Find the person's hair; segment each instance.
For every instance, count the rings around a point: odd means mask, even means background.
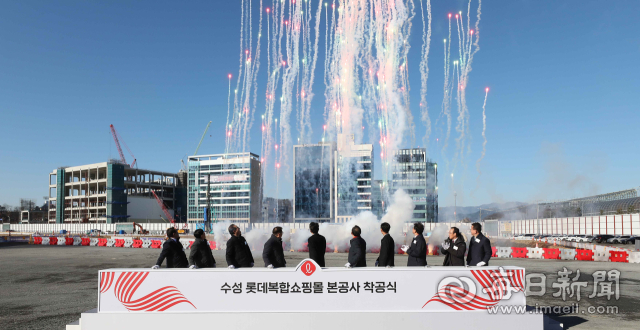
[[[276,235],[277,234],[282,234],[283,232],[283,228],[279,226],[277,226],[273,228],[272,233],[272,234]]]
[[[452,230],[453,228],[454,235],[455,233],[457,239],[464,240],[464,239],[461,234],[459,228],[455,227],[451,227]]]
[[[482,225],[480,223],[476,222],[472,224],[471,227],[479,233],[483,232],[482,231]]]
[[[319,230],[319,224],[315,222],[311,222],[309,226],[310,231],[314,234],[317,234]]]
[[[233,236],[236,231],[238,228],[235,224],[231,224],[228,228],[229,233]]]
[[[167,238],[172,238],[175,234],[176,232],[177,234],[177,230],[173,227],[169,227],[166,231]]]
[[[389,233],[390,227],[390,226],[387,222],[383,222],[385,223],[382,223],[380,227],[383,232],[385,233]]]
[[[198,229],[194,231],[194,237],[197,238],[201,238],[204,233],[204,230],[200,229]]]
[[[418,234],[422,234],[424,231],[424,225],[422,223],[418,222],[416,222],[413,227],[416,231]]]
[[[361,234],[361,228],[357,225],[353,227],[351,232],[353,236],[359,237]]]

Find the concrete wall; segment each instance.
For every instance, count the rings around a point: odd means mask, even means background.
[[[161,219],[168,220],[155,198],[151,198],[138,196],[130,196],[126,199],[129,202],[127,210],[129,217],[127,222],[137,222],[144,223],[148,222],[155,223],[167,223]],[[169,209],[169,212],[173,217],[174,211]]]

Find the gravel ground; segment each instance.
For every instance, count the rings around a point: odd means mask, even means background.
[[[153,265],[158,255],[159,250],[69,246],[47,246],[18,244],[0,246],[0,314],[0,329],[64,329],[65,325],[78,319],[81,313],[97,306],[98,270],[110,268],[145,268]],[[617,306],[619,310],[617,314],[595,315],[583,314],[551,315],[557,320],[564,323],[565,328],[576,329],[640,329],[640,267],[636,264],[547,260],[509,259],[492,259],[491,265],[509,265],[525,267],[527,274],[540,273],[546,275],[546,294],[540,297],[528,296],[527,301],[529,305],[569,305],[577,302],[575,296],[564,301],[552,295],[559,289],[552,287],[563,267],[575,272],[569,276],[573,280],[578,269],[581,273],[579,280],[589,282],[588,287],[582,289],[582,298],[579,304],[581,309],[591,306]],[[592,275],[595,271],[616,269],[620,271],[620,300],[601,298],[587,298],[593,291],[593,280]],[[326,257],[327,267],[340,267],[346,263],[346,254],[328,253]],[[296,266],[308,254],[286,252],[285,256],[289,266]],[[224,251],[213,251],[219,267],[225,266]],[[442,265],[443,257],[428,257],[429,265]],[[406,256],[396,255],[396,265],[406,265]],[[377,255],[369,254],[367,259],[368,265],[374,265]],[[254,256],[258,265],[262,264],[260,254]]]

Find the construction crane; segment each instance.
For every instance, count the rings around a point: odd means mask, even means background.
[[[212,121],[209,121],[209,123],[207,125],[199,143],[195,151],[194,156],[197,155],[197,154],[205,136],[209,128]]]
[[[167,207],[166,207],[162,201],[152,189],[151,191],[157,202],[161,208],[168,220],[173,224],[175,224],[175,220],[174,219],[169,212]]]
[[[121,161],[126,164],[127,163],[124,155],[120,145],[120,141],[123,141],[122,142],[129,153],[134,160],[133,161],[130,166],[131,167],[133,168],[136,163],[137,160],[124,141],[117,132],[114,126],[111,123],[110,127],[111,133],[114,139],[117,150],[118,150]]]

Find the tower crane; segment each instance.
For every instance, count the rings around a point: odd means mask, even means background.
[[[209,122],[206,127],[204,131],[200,141],[195,151],[194,156],[197,155],[197,154],[205,136],[209,128],[212,121],[209,121]]]
[[[114,126],[111,123],[110,127],[111,133],[114,139],[117,150],[118,150],[121,161],[126,164],[127,163],[124,155],[120,145],[120,141],[122,140],[122,142],[129,153],[134,160],[133,161],[129,166],[133,168],[136,163],[137,160],[133,154],[124,141],[117,132]]]

